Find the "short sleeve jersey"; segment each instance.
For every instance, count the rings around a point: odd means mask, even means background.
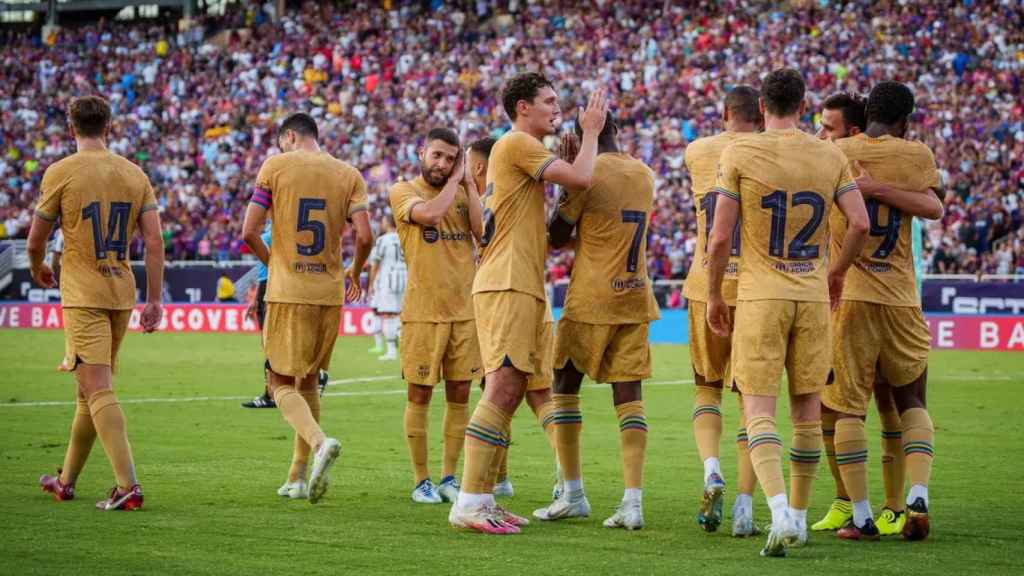
[[[741,246],[737,300],[765,300],[770,299],[813,302],[828,302],[827,271],[829,232],[826,220],[837,197],[858,190],[845,158],[833,142],[818,139],[797,129],[770,129],[732,144],[722,152],[715,191],[740,202]]]
[[[714,211],[718,196],[713,193],[719,159],[723,150],[730,144],[753,133],[726,131],[714,136],[698,139],[687,146],[685,152],[685,161],[691,180],[691,187],[697,218],[697,238],[692,262],[684,284],[684,295],[688,300],[706,301],[708,289],[708,274],[706,258],[706,245],[714,218]],[[739,233],[740,221],[736,226],[737,233],[733,237],[733,247],[722,284],[723,297],[730,306],[735,305],[737,286],[736,274],[738,269],[740,248]]]
[[[602,153],[595,161],[591,187],[586,190],[569,190],[563,193],[559,206],[559,218],[576,226],[577,238],[575,261],[565,303],[564,315],[574,321],[592,324],[633,324],[647,322],[658,318],[659,314],[647,268],[646,250],[647,240],[646,230],[653,203],[654,173],[640,161],[621,153]]]
[[[917,292],[912,243],[912,217],[874,199],[867,199],[866,206],[870,223],[870,234],[866,245],[847,274],[842,297],[846,300],[857,300],[895,306],[918,306],[920,301]],[[932,152],[924,143],[888,136],[874,138],[861,134],[835,142],[851,163],[858,162],[876,180],[900,189],[930,194],[941,187],[940,178]],[[830,220],[833,253],[838,254],[847,226],[847,220],[839,211],[833,211]]]
[[[64,237],[60,286],[62,306],[69,307],[127,310],[136,304],[136,286],[129,259],[129,245],[141,213],[158,208],[153,190],[145,173],[129,160],[107,151],[87,151],[74,154],[55,163],[46,170],[42,182],[42,194],[35,212],[40,218],[51,221],[60,219]]]
[[[396,183],[390,190],[390,202],[408,269],[408,278],[401,319],[408,322],[459,322],[473,319],[472,290],[476,266],[474,240],[469,219],[468,197],[464,189],[460,187],[451,206],[437,226],[424,226],[413,221],[411,213],[415,205],[434,199],[442,190],[431,186],[421,177],[409,181]]]
[[[539,299],[544,299],[544,273],[547,245],[544,185],[541,179],[544,172],[556,158],[539,140],[521,131],[513,131],[504,135],[495,143],[489,158],[485,196],[487,200],[484,215],[486,249],[482,253],[473,288],[474,292],[513,290],[529,294]]]
[[[266,301],[288,303],[334,306],[343,304],[343,272],[341,268],[341,236],[346,222],[354,213],[367,210],[367,191],[365,181],[355,168],[325,153],[298,150],[269,157],[260,169],[251,201],[266,208],[271,214],[272,247],[270,252],[269,273]]]

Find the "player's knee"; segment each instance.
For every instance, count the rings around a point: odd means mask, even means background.
[[[553,390],[557,394],[578,394],[580,389],[583,375],[579,372],[570,360],[566,362],[565,366],[554,370]]]
[[[551,388],[547,388],[540,390],[528,390],[526,393],[526,402],[535,413],[539,408],[551,400],[552,398]]]
[[[615,406],[623,404],[642,400],[641,384],[638,380],[631,382],[621,382],[612,384],[613,396],[613,402]]]
[[[820,394],[816,393],[796,395],[790,397],[790,414],[793,422],[808,422],[819,421],[821,418],[821,409]]]
[[[432,397],[432,388],[428,386],[423,386],[415,384],[408,384],[408,401],[417,404],[429,404]]]
[[[526,390],[526,374],[513,367],[503,367],[487,375],[487,386],[484,392],[484,398],[507,412],[513,412],[523,399]]]
[[[97,392],[111,389],[112,385],[111,367],[106,365],[89,364],[79,363],[75,369],[75,374],[78,392],[80,397],[87,399]]]
[[[471,385],[471,381],[446,381],[445,388],[446,400],[450,402],[461,403],[467,403],[469,399]]]

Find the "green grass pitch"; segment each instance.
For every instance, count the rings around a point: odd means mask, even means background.
[[[644,392],[650,429],[644,502],[648,529],[634,533],[606,530],[600,524],[622,496],[618,433],[607,387],[584,388],[583,472],[594,513],[590,519],[552,524],[533,523],[519,536],[493,537],[457,531],[446,526],[447,506],[417,506],[410,502],[411,480],[402,430],[404,391],[396,363],[382,363],[367,354],[368,338],[340,338],[334,353],[330,388],[323,404],[323,428],[343,442],[343,453],[326,499],[317,506],[276,496],[290,463],[291,432],[276,410],[243,410],[238,403],[258,393],[263,383],[258,338],[244,335],[129,334],[114,385],[123,402],[147,505],[138,513],[101,513],[92,506],[114,482],[99,442],[79,482],[77,501],[56,503],[38,489],[37,477],[61,464],[75,398],[72,377],[55,371],[64,347],[60,331],[0,331],[0,538],[0,573],[13,574],[568,574],[927,574],[1021,574],[1024,537],[1020,427],[1024,417],[1024,353],[935,352],[930,366],[929,401],[936,427],[936,460],[931,488],[933,536],[926,542],[849,543],[837,541],[832,534],[812,533],[810,544],[782,559],[760,559],[761,539],[735,540],[728,535],[728,517],[721,533],[704,534],[694,522],[702,475],[689,427],[692,397],[687,347],[654,346],[655,372]],[[514,422],[510,469],[517,495],[504,504],[525,516],[549,499],[553,468],[552,457],[532,413],[524,406]],[[727,395],[722,460],[728,482],[735,476],[735,401]],[[870,417],[872,501],[876,510],[882,505],[877,418]],[[809,518],[816,521],[828,506],[832,488],[827,466],[822,462]],[[442,403],[439,390],[431,414],[431,464],[436,481],[440,463]],[[755,517],[765,524],[769,513],[760,493],[755,496]],[[781,400],[780,421],[788,443],[785,400]]]

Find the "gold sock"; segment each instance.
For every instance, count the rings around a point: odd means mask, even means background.
[[[812,484],[815,478],[821,455],[822,439],[821,424],[820,420],[810,422],[794,422],[792,441],[790,451],[790,507],[797,510],[808,510]]]
[[[902,423],[898,411],[879,412],[882,431],[882,472],[885,495],[885,507],[897,512],[904,510],[905,460],[902,445]]]
[[[848,500],[850,498],[843,480],[836,460],[835,441],[836,412],[822,412],[822,426],[823,442],[831,474],[836,487],[836,498],[840,498]]]
[[[580,409],[580,399],[578,395],[564,394],[553,394],[554,409],[548,417],[554,430],[557,456],[564,480],[577,480],[581,478],[581,456],[580,437],[582,425],[582,415]]]
[[[60,481],[65,485],[74,485],[86,462],[97,435],[90,413],[89,404],[86,400],[78,398],[75,415],[71,426],[69,442],[62,469]]]
[[[538,406],[534,411],[535,415],[545,434],[548,443],[553,453],[557,453],[557,445],[555,437],[555,428],[552,415],[556,409],[556,405],[552,399]]]
[[[319,447],[326,437],[318,423],[313,417],[311,410],[305,399],[297,392],[294,386],[286,385],[277,386],[274,392],[274,399],[281,413],[285,419],[309,446],[314,450]]]
[[[465,431],[469,416],[467,403],[461,403],[447,402],[442,424],[443,432],[442,478],[455,475],[459,458],[463,449],[465,438]]]
[[[298,433],[294,433],[293,450],[293,456],[288,478],[289,482],[295,482],[301,480],[305,480],[309,457],[311,452],[311,447]],[[315,421],[320,422],[320,400],[319,391],[315,389],[313,390],[301,390],[300,394],[306,402]]]
[[[495,480],[497,482],[502,482],[508,479],[508,448],[500,450],[500,459],[497,474]]]
[[[698,449],[699,456],[702,462],[710,458],[718,458],[720,453],[719,448],[722,431],[722,417],[720,408],[723,389],[704,386],[695,386],[694,409],[692,419],[694,436]]]
[[[756,487],[757,482],[757,478],[752,465],[748,448],[748,442],[747,423],[745,415],[742,408],[742,397],[740,397],[740,427],[738,431],[736,440],[737,446],[737,493],[752,495]]]
[[[624,489],[641,489],[643,484],[643,472],[648,430],[645,417],[643,401],[638,400],[621,404],[614,406],[618,417],[620,430],[620,446],[624,480]]]
[[[927,487],[929,482],[933,457],[934,427],[928,411],[922,408],[913,408],[901,413],[903,428],[902,438],[907,478],[911,486],[920,485]]]
[[[111,463],[118,486],[122,489],[128,489],[138,483],[136,476],[132,453],[127,434],[125,418],[114,393],[110,388],[93,393],[89,399],[89,408],[93,424],[97,434]]]
[[[506,413],[494,404],[482,399],[478,404],[466,428],[464,469],[463,470],[462,490],[469,494],[488,494],[487,489],[492,477],[492,466],[499,449],[507,448],[510,429],[511,415]]]
[[[749,437],[748,448],[752,464],[765,496],[769,498],[785,493],[785,484],[782,471],[781,460],[782,443],[777,431],[774,417],[761,416],[749,418],[747,428]]]
[[[835,436],[836,458],[842,479],[852,502],[860,502],[868,499],[868,488],[867,465],[868,455],[867,440],[864,422],[858,418],[843,418],[836,421]]]
[[[414,484],[418,485],[421,481],[430,477],[427,464],[428,458],[428,448],[427,441],[429,405],[407,402],[404,417],[404,429],[414,477]]]
[[[483,493],[488,494],[493,494],[495,484],[499,481],[505,479],[502,475],[502,467],[507,464],[507,460],[508,450],[507,446],[503,446],[497,448],[492,457],[487,480],[483,489]],[[507,475],[507,468],[504,473]]]

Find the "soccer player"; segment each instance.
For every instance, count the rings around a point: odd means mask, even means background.
[[[688,145],[685,152],[685,160],[691,179],[694,204],[697,208],[697,240],[692,263],[684,285],[684,294],[688,302],[690,348],[695,384],[692,424],[699,455],[704,467],[703,495],[697,517],[698,523],[707,532],[715,532],[721,523],[725,485],[720,467],[719,450],[722,433],[721,405],[723,384],[728,374],[731,338],[720,338],[708,328],[706,317],[707,275],[705,252],[707,237],[713,221],[717,196],[713,191],[719,158],[728,145],[760,130],[763,122],[758,104],[760,93],[750,86],[740,85],[730,90],[725,99],[723,119],[725,131],[717,135],[699,139]],[[734,537],[750,536],[759,532],[753,520],[753,492],[757,482],[748,454],[746,425],[742,407],[742,396],[737,394],[740,412],[740,424],[737,436],[737,493],[732,512]],[[735,308],[739,243],[735,241],[723,281],[723,295],[733,314]]]
[[[488,166],[483,242],[486,246],[474,282],[474,308],[487,386],[467,426],[462,490],[448,517],[450,524],[492,534],[517,534],[521,529],[496,513],[492,489],[486,486],[492,477],[491,464],[499,449],[508,447],[510,421],[525,394],[528,376],[540,370],[545,312],[544,266],[547,250],[544,181],[581,189],[590,187],[598,136],[605,121],[606,106],[603,89],[593,93],[581,120],[584,131],[580,152],[572,165],[561,161],[541,143],[541,139],[556,132],[562,117],[557,95],[550,81],[538,73],[525,73],[510,79],[502,91],[502,104],[514,127],[494,144]]]
[[[848,276],[839,306],[833,316],[833,356],[835,381],[822,395],[825,412],[835,418],[835,451],[840,475],[852,502],[852,520],[837,533],[843,539],[878,539],[881,529],[875,525],[868,499],[867,472],[867,443],[864,421],[874,382],[880,377],[889,387],[899,413],[894,419],[901,424],[906,473],[911,485],[902,532],[907,540],[925,539],[929,532],[927,487],[931,468],[934,430],[925,402],[930,337],[917,293],[911,245],[911,217],[939,219],[944,211],[938,195],[940,179],[932,152],[921,142],[905,139],[915,100],[910,88],[898,82],[881,82],[872,89],[867,101],[867,131],[835,142],[849,160],[866,203],[870,226],[870,239],[860,252]],[[887,533],[895,533],[904,507],[892,502],[895,491],[902,497],[903,479],[900,475],[898,483],[886,481],[887,503],[882,515]],[[845,248],[836,241],[848,226],[839,214],[830,217],[834,253]]]
[[[833,141],[862,133],[866,128],[865,103],[862,97],[845,92],[837,92],[825,99],[820,117],[820,127],[817,134],[819,138]]]
[[[577,231],[575,263],[556,340],[554,402],[555,439],[565,487],[561,497],[533,514],[542,521],[589,516],[590,508],[582,482],[580,435],[582,424],[579,393],[584,373],[594,381],[611,384],[615,409],[619,422],[621,452],[625,488],[623,497],[613,516],[604,521],[605,528],[643,529],[642,484],[647,432],[640,382],[651,374],[648,323],[660,317],[646,265],[646,229],[653,202],[654,174],[645,164],[618,150],[616,125],[609,113],[598,139],[598,150],[591,187],[564,190],[556,216],[549,225],[551,246],[558,248],[569,243],[574,227]],[[577,135],[584,133],[577,123]]]
[[[146,303],[139,320],[145,333],[156,331],[162,316],[162,285],[164,254],[158,207],[152,187],[145,173],[130,161],[109,151],[106,145],[111,123],[111,110],[107,101],[95,95],[72,99],[68,109],[71,132],[77,143],[77,152],[51,165],[44,174],[41,194],[29,234],[27,247],[33,280],[45,288],[57,287],[52,269],[45,264],[46,241],[56,221],[60,220],[65,240],[60,281],[66,348],[63,368],[74,372],[77,385],[77,406],[63,465],[55,476],[43,475],[39,484],[58,501],[75,498],[75,485],[98,436],[113,469],[116,484],[107,498],[96,503],[99,510],[134,510],[143,507],[143,494],[137,478],[124,415],[111,384],[120,344],[126,332],[136,299],[135,282],[129,262],[129,245],[137,226],[142,233],[145,248]]]
[[[407,280],[407,267],[400,238],[396,231],[395,221],[392,214],[387,214],[381,222],[381,233],[378,237],[371,252],[370,264],[371,268],[367,284],[374,289],[373,296],[374,307],[381,324],[381,329],[386,345],[385,353],[378,359],[382,361],[391,361],[398,360],[398,344],[401,322],[399,316],[403,308],[403,302]]]
[[[874,385],[874,395],[882,429],[882,474],[885,488],[886,502],[876,524],[880,535],[900,534],[905,522],[903,492],[905,478],[901,433],[902,427],[889,384],[876,374]],[[814,531],[838,530],[851,521],[853,510],[849,495],[837,462],[835,447],[836,419],[837,413],[823,405],[822,416],[822,426],[825,450],[831,474],[836,486],[836,495],[825,516],[810,527]],[[821,129],[818,134],[821,138],[836,141],[863,133],[867,128],[865,99],[841,92],[832,95],[825,100],[821,118]],[[920,236],[920,221],[914,217],[911,233]],[[857,467],[862,454],[858,454],[851,462],[848,458],[845,465]],[[838,326],[833,322],[834,330]]]
[[[743,395],[750,458],[772,513],[772,524],[762,556],[784,556],[787,546],[806,543],[806,512],[821,450],[820,395],[830,368],[829,303],[837,304],[846,272],[866,240],[869,225],[863,202],[845,159],[835,145],[798,130],[798,123],[806,108],[804,82],[797,70],[781,69],[768,74],[762,82],[760,107],[765,117],[765,131],[733,143],[723,151],[718,167],[716,212],[707,248],[709,264],[708,323],[720,337],[728,337],[731,324],[735,326],[731,362],[734,381]],[[794,433],[790,454],[791,502],[787,496],[781,465],[781,442],[775,423],[776,399],[783,370],[787,373]],[[738,218],[742,233],[736,309],[733,319],[721,290]],[[828,228],[823,225],[835,202],[850,221],[841,252],[828,257]]]
[[[262,348],[262,331],[265,320],[266,310],[266,304],[265,299],[268,275],[268,267],[261,261],[257,266],[257,289],[253,299],[247,310],[247,315],[254,319],[260,331]],[[268,376],[269,362],[264,359],[264,369],[265,387],[263,393],[249,401],[242,403],[242,407],[249,408],[276,408],[276,404],[270,394]],[[267,222],[261,237],[269,249],[272,239],[270,222]]]
[[[380,315],[377,305],[377,296],[379,292],[379,277],[376,273],[376,268],[373,263],[379,260],[376,249],[377,245],[375,241],[374,246],[370,253],[368,260],[371,266],[368,277],[367,290],[366,296],[370,307],[377,321],[372,329],[372,335],[374,338],[374,346],[368,350],[369,353],[379,355],[385,353],[385,346],[383,334],[383,329],[380,320]]]
[[[471,379],[483,375],[472,303],[472,286],[476,265],[474,240],[483,234],[482,210],[475,183],[465,168],[465,157],[456,134],[448,128],[436,128],[429,131],[419,153],[421,175],[413,180],[398,182],[389,191],[390,206],[397,222],[400,252],[406,254],[409,274],[401,316],[401,372],[409,388],[403,424],[414,476],[413,502],[421,503],[455,502],[460,488],[454,474],[464,442]],[[435,487],[428,471],[428,414],[433,388],[443,377],[445,381],[446,408],[443,423],[444,440],[441,483]]]
[[[296,113],[287,117],[278,128],[277,143],[282,152],[267,159],[258,173],[256,185],[243,222],[243,238],[251,250],[270,270],[266,297],[267,305],[264,339],[265,354],[270,364],[269,383],[276,405],[303,442],[295,442],[293,462],[299,459],[299,451],[313,451],[314,457],[308,484],[308,500],[314,504],[322,498],[328,486],[328,471],[342,451],[337,439],[326,436],[319,425],[320,402],[316,386],[319,370],[327,370],[338,333],[342,303],[360,297],[359,276],[373,243],[368,219],[366,185],[358,170],[319,149],[317,123],[307,114]],[[347,219],[355,227],[356,253],[349,268],[341,272],[341,237]],[[273,251],[269,250],[260,235],[268,214],[272,221]]]
[[[553,453],[555,449],[553,434],[553,423],[549,417],[554,408],[551,392],[553,377],[554,333],[554,322],[549,299],[546,303],[543,334],[540,346],[541,353],[539,370],[528,377],[525,401],[534,413],[541,425]],[[478,191],[486,187],[487,167],[491,151],[496,140],[490,137],[485,137],[472,143],[469,148],[467,169],[475,182]],[[497,497],[512,497],[515,491],[508,474],[508,448],[499,448],[499,458],[492,462],[492,478],[488,485],[493,484],[493,494]],[[560,484],[558,480],[557,463],[556,458],[556,485],[553,492],[558,493]],[[481,252],[487,248],[481,244],[480,248]],[[498,505],[497,510],[504,510]],[[484,202],[485,210],[488,202]],[[485,387],[482,380],[481,387]]]

